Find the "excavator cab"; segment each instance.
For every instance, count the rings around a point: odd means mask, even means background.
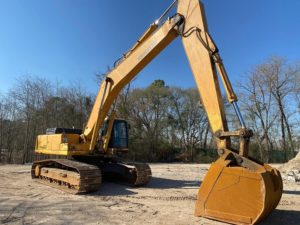
[[[120,119],[115,119],[114,122],[110,141],[108,147],[111,148],[124,149],[128,149],[128,125],[127,121]]]
[[[109,131],[109,120],[106,120],[101,130],[101,137],[102,139],[107,137],[107,136],[111,137],[109,139],[108,146],[108,150],[127,152],[128,150],[128,130],[129,126],[126,120],[120,119],[114,119],[111,131]]]

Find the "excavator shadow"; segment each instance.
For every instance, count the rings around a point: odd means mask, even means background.
[[[293,191],[287,190],[283,190],[283,193],[286,194],[300,195],[300,191]]]
[[[146,188],[165,189],[173,188],[192,189],[198,189],[201,183],[199,180],[177,180],[164,178],[158,177],[152,177],[150,182],[145,186]]]
[[[275,209],[269,216],[260,223],[262,225],[280,225],[284,224],[293,225],[298,225],[300,220],[300,211],[288,210]]]
[[[101,185],[100,189],[98,191],[90,193],[87,195],[94,196],[123,196],[134,195],[138,194],[138,189],[167,189],[171,188],[192,189],[198,189],[201,183],[201,182],[194,180],[178,180],[156,177],[152,177],[150,182],[147,185],[139,187],[135,187],[127,186],[123,184],[115,183],[107,181],[104,181]]]
[[[123,196],[134,195],[138,193],[132,189],[134,188],[128,186],[116,183],[106,181],[102,183],[100,189],[97,191],[96,192],[88,193],[88,195],[93,196]]]

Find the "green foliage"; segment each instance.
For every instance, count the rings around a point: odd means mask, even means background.
[[[204,111],[200,106],[198,92],[194,89],[189,89],[185,90],[166,86],[164,80],[156,80],[145,89],[138,89],[128,90],[120,94],[118,103],[116,107],[118,115],[128,120],[131,125],[130,134],[130,150],[129,157],[135,160],[144,161],[163,161],[167,162],[179,160],[184,155],[184,161],[193,161],[196,149],[204,146],[208,146],[209,139],[206,131],[208,128],[207,120]]]
[[[149,87],[150,88],[164,88],[165,86],[165,82],[163,80],[157,79],[159,80],[155,80]]]

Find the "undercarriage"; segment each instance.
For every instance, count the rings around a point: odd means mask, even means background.
[[[151,170],[148,164],[131,162],[130,163],[124,162],[115,158],[106,158],[102,156],[81,156],[79,157],[74,157],[70,159],[51,159],[36,161],[33,163],[31,172],[32,178],[42,183],[73,194],[85,193],[97,191],[100,187],[103,180],[115,182],[135,187],[146,185],[150,180],[152,175]]]

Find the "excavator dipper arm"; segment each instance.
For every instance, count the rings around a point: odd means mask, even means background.
[[[133,47],[118,62],[113,70],[109,72],[101,85],[92,111],[87,124],[81,137],[85,143],[89,143],[89,150],[93,152],[98,136],[100,127],[122,88],[127,84],[157,55],[178,36],[182,37],[183,44],[201,99],[202,104],[207,114],[210,126],[214,136],[220,158],[212,164],[200,187],[195,209],[195,215],[236,224],[255,224],[275,209],[282,195],[282,182],[279,171],[267,165],[253,160],[248,157],[249,138],[253,135],[251,130],[247,129],[237,106],[237,98],[231,86],[217,48],[209,34],[203,4],[197,0],[179,0],[174,2],[172,6],[177,2],[178,8],[176,14],[160,25],[161,18],[151,25],[145,33]],[[227,124],[219,83],[217,70],[218,71],[224,86],[229,102],[233,104],[242,128],[236,131],[229,131]],[[231,137],[240,137],[240,149],[231,148],[230,141]],[[168,13],[169,9],[161,16],[163,17]]]

